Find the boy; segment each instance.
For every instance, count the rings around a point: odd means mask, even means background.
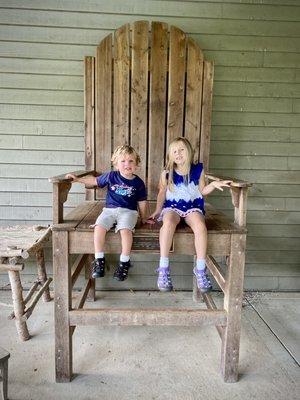
[[[92,265],[92,278],[99,278],[105,276],[105,267],[104,246],[106,233],[116,224],[115,228],[115,232],[120,231],[121,238],[122,252],[120,256],[120,261],[114,273],[114,278],[120,281],[124,281],[128,276],[128,271],[131,266],[130,261],[130,255],[133,238],[133,233],[138,217],[138,209],[140,212],[141,218],[143,223],[147,222],[146,214],[147,210],[147,195],[145,185],[142,179],[134,174],[140,162],[140,158],[132,146],[127,145],[123,145],[116,148],[112,156],[111,160],[116,170],[106,172],[97,177],[89,176],[78,178],[72,174],[67,174],[66,178],[73,179],[74,182],[82,183],[88,186],[97,186],[101,188],[107,186],[106,205],[96,221],[94,231],[94,237],[95,259]]]

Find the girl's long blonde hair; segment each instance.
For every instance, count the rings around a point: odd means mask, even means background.
[[[174,145],[180,143],[181,141],[187,150],[188,154],[188,158],[186,162],[187,170],[187,175],[184,176],[184,184],[188,184],[190,176],[190,171],[191,165],[193,162],[194,155],[194,151],[191,144],[187,138],[181,137],[177,137],[169,144],[167,156],[166,161],[166,165],[165,169],[168,176],[166,176],[166,182],[168,189],[172,191],[174,187],[174,181],[173,177],[175,168],[175,164],[176,165],[172,159],[171,152]]]

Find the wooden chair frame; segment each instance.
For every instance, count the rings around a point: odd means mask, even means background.
[[[85,156],[86,170],[75,172],[79,176],[98,173],[108,169],[113,148],[126,142],[132,144],[142,156],[141,174],[147,184],[151,208],[155,202],[159,172],[163,165],[167,145],[174,137],[186,135],[196,150],[196,160],[201,160],[208,172],[212,101],[213,63],[205,61],[198,45],[178,28],[158,22],[137,21],[131,25],[127,24],[103,40],[98,47],[96,57],[85,57]],[[231,188],[232,202],[234,206],[234,221],[207,205],[206,221],[208,230],[208,254],[206,264],[224,294],[224,305],[219,310],[210,295],[202,295],[208,309],[194,309],[172,308],[149,309],[83,308],[86,298],[95,299],[95,281],[89,277],[76,305],[72,305],[72,289],[83,267],[88,268],[93,252],[93,231],[90,227],[103,206],[103,199],[95,188],[86,188],[86,201],[64,217],[63,207],[72,183],[64,175],[50,178],[53,185],[53,261],[55,288],[55,357],[57,382],[66,382],[72,379],[72,335],[77,325],[161,325],[196,326],[207,324],[216,326],[222,341],[221,370],[225,382],[235,382],[238,378],[238,368],[246,236],[246,202],[249,183],[234,179]],[[149,226],[139,224],[134,235],[133,252],[158,252],[159,225]],[[174,254],[195,254],[192,231],[187,227],[180,227],[175,232],[173,246]],[[108,232],[105,251],[109,253],[120,253],[120,239],[112,232]],[[221,256],[227,258],[227,268],[225,274],[215,259]],[[193,296],[195,301],[199,301],[200,295],[194,279]],[[73,253],[79,255],[72,267],[69,260]],[[222,178],[207,174],[206,180],[219,180]]]

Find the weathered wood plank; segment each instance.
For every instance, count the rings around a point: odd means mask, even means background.
[[[113,101],[114,105],[113,110],[113,125],[114,133],[113,146],[114,148],[129,142],[129,126],[130,120],[129,109],[130,99],[129,95],[130,73],[130,37],[129,39],[130,27],[128,23],[115,31],[114,40],[114,82]],[[101,90],[100,86],[98,90]]]
[[[97,48],[95,81],[96,85],[95,94],[96,107],[95,112],[95,160],[96,170],[99,172],[103,172],[109,169],[112,150],[111,138],[112,130],[112,107],[111,109],[112,101],[112,35],[109,35],[103,40]],[[96,156],[102,153],[102,157]]]
[[[130,140],[131,144],[137,151],[141,158],[141,162],[138,175],[146,182],[147,145],[148,117],[148,64],[149,52],[148,47],[149,23],[146,21],[138,21],[133,24],[132,29],[132,45],[131,86],[130,90],[131,96],[131,107]]]
[[[96,166],[95,161],[95,57],[85,57],[85,79],[84,94],[85,92],[84,101],[85,105],[84,109],[85,111],[84,115],[85,133],[85,166],[87,170],[95,170]],[[86,200],[94,200],[95,196],[95,189],[86,189]]]
[[[149,115],[149,138],[148,161],[148,177],[147,182],[148,194],[148,198],[152,200],[156,199],[160,174],[165,161],[164,155],[165,141],[166,107],[167,91],[167,65],[168,43],[168,25],[158,22],[152,22],[151,28],[151,41],[152,45],[151,49],[150,70],[150,92]]]
[[[202,97],[203,71],[203,55],[201,50],[197,44],[192,39],[188,38],[187,45],[187,68],[186,87],[185,122],[184,135],[190,142],[195,150],[194,160],[195,162],[199,161],[200,135],[201,119]]]
[[[177,137],[183,135],[184,113],[185,89],[186,52],[186,37],[184,32],[174,26],[170,26],[169,63],[168,90],[167,128],[167,147],[171,141]]]
[[[107,308],[105,309],[85,309],[84,311],[76,310],[69,312],[69,318],[71,326],[78,325],[92,325],[96,324],[107,325],[146,325],[189,326],[212,325],[219,324],[221,325],[226,324],[226,313],[222,310],[216,311],[188,309],[176,309],[172,308],[168,309],[111,309]]]
[[[203,80],[203,94],[201,114],[201,130],[200,153],[200,161],[203,162],[205,172],[208,171],[209,165],[210,141],[211,126],[212,110],[212,99],[213,79],[213,75],[214,71],[212,62],[204,61]]]
[[[55,326],[55,355],[56,377],[56,382],[70,382],[72,375],[72,339],[71,330],[69,325],[68,314],[71,308],[71,276],[69,264],[68,253],[69,248],[68,243],[68,231],[53,231],[53,264],[55,285],[54,290],[55,306],[54,310]]]

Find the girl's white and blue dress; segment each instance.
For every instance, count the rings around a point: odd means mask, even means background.
[[[160,215],[159,220],[162,220],[164,214],[168,211],[175,211],[179,216],[184,218],[189,214],[196,211],[202,213],[203,215],[205,214],[204,205],[204,200],[200,192],[199,187],[199,183],[201,174],[203,170],[203,163],[191,164],[189,177],[189,181],[185,183],[185,177],[178,174],[174,169],[173,182],[174,180],[173,191],[167,188],[166,193],[166,197],[161,214]],[[166,176],[168,180],[168,171]]]

